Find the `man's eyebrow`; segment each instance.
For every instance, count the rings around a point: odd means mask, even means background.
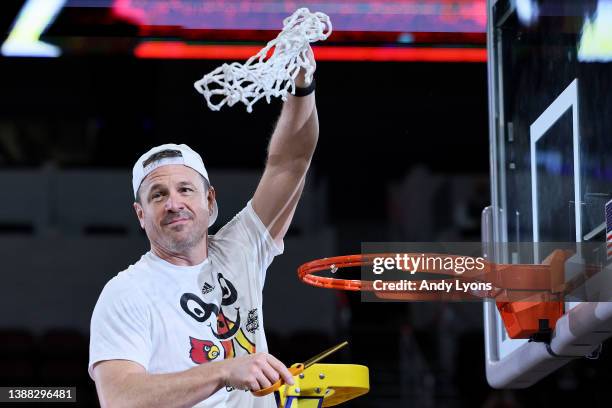
[[[150,192],[156,189],[160,189],[164,187],[164,185],[160,183],[155,183],[151,185],[148,190]]]
[[[180,186],[188,185],[195,186],[195,183],[194,183],[190,181],[182,181],[177,184]]]

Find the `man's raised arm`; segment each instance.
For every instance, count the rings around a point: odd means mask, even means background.
[[[252,202],[253,208],[268,230],[275,241],[282,240],[288,229],[304,186],[306,174],[310,164],[318,139],[319,127],[314,92],[306,96],[298,97],[289,94],[288,99],[284,102],[280,117],[272,136],[269,146],[266,166],[261,180],[256,191]],[[296,86],[305,87],[303,69],[296,79]],[[309,50],[310,61],[314,64],[313,51]]]

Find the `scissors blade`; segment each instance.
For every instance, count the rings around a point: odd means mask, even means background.
[[[320,361],[339,350],[348,345],[348,341],[345,341],[341,343],[322,352],[303,363],[305,369]]]

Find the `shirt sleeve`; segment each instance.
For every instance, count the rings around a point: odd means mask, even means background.
[[[90,348],[88,369],[89,375],[93,380],[93,366],[98,362],[108,360],[129,360],[137,363],[148,369],[152,349],[150,329],[150,314],[143,295],[138,288],[131,284],[130,280],[120,274],[107,283],[99,298],[92,315],[90,333]]]
[[[217,233],[216,237],[221,240],[229,240],[238,243],[252,253],[260,271],[260,277],[262,285],[265,280],[265,273],[275,256],[282,254],[284,250],[284,244],[282,240],[275,241],[253,208],[250,200],[243,210],[242,210]]]

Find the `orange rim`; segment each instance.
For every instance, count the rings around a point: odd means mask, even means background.
[[[563,273],[561,264],[552,265],[547,263],[541,264],[496,264],[485,261],[485,270],[469,270],[459,276],[447,270],[431,269],[418,271],[454,277],[467,282],[492,282],[493,291],[474,294],[475,298],[496,297],[501,293],[500,297],[507,300],[521,298],[523,294],[512,298],[509,293],[519,294],[526,291],[541,291],[545,296],[563,293],[570,285],[559,280]],[[298,278],[305,283],[320,288],[354,291],[374,291],[373,281],[366,281],[358,279],[347,279],[319,276],[318,272],[329,270],[335,271],[344,268],[372,265],[375,257],[396,257],[396,253],[379,253],[377,254],[362,254],[338,256],[313,260],[302,264],[298,269]],[[379,297],[423,300],[430,299],[431,295],[424,292],[407,294],[381,292]],[[459,255],[443,254],[415,254],[410,256],[433,255],[447,257],[464,257]],[[562,255],[559,250],[554,252],[558,257]]]
[[[349,267],[353,267],[367,265],[364,260],[364,256],[360,255],[348,255],[319,259],[304,263],[298,269],[298,278],[304,282],[312,286],[330,289],[334,289],[354,291],[366,290],[368,285],[367,281],[357,280],[352,280],[318,276],[313,274],[325,270],[331,270]]]

